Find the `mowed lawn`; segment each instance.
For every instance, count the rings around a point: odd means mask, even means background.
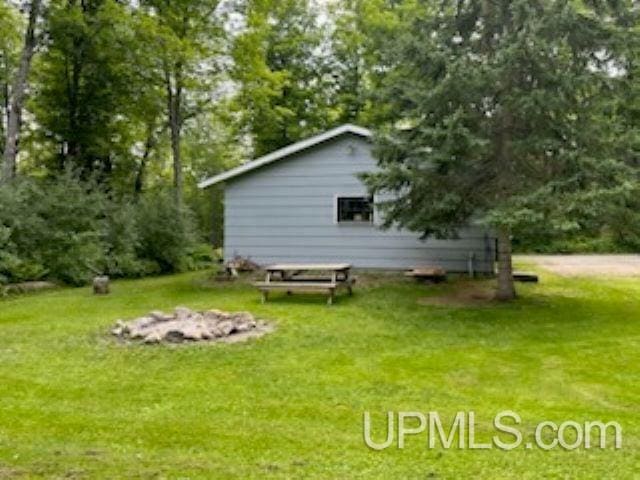
[[[206,272],[115,283],[111,296],[95,298],[88,288],[60,290],[0,300],[0,478],[401,478],[617,478],[640,478],[640,279],[565,279],[543,274],[541,285],[520,285],[521,299],[511,304],[479,307],[428,306],[418,302],[426,296],[443,294],[457,286],[424,286],[393,277],[367,279],[352,298],[341,297],[332,308],[314,296],[277,297],[264,306],[250,285],[206,282]],[[511,451],[428,448],[425,434],[409,438],[403,450],[372,451],[363,443],[363,411],[372,411],[374,436],[381,441],[386,432],[383,424],[385,411],[436,411],[448,422],[458,410],[476,412],[478,440],[489,440],[495,433],[491,424],[494,414],[510,409],[522,416],[526,439],[531,441],[535,425],[542,420],[615,420],[623,426],[623,449],[542,450],[521,448]],[[277,332],[247,344],[177,347],[118,344],[107,333],[115,320],[135,317],[154,309],[169,310],[179,305],[200,309],[246,310],[277,323]]]

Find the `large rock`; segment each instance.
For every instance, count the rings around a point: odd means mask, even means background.
[[[217,329],[221,332],[221,336],[227,336],[233,333],[236,329],[236,328],[235,324],[231,321],[229,321],[225,320],[217,325]]]
[[[176,307],[174,311],[175,319],[180,320],[178,321],[183,321],[189,318],[189,317],[192,313],[192,311],[186,307]]]
[[[159,332],[155,331],[154,331],[150,333],[144,338],[144,343],[151,344],[160,343],[163,339],[163,338]]]
[[[154,317],[148,316],[144,316],[146,317],[141,317],[126,325],[131,329],[135,329],[137,330],[141,329],[145,329],[159,322]]]
[[[272,330],[267,324],[257,322],[250,312],[237,312],[231,313],[218,310],[210,310],[201,312],[193,311],[186,307],[176,307],[173,314],[169,314],[159,311],[152,311],[148,315],[126,322],[118,320],[111,333],[120,338],[130,340],[140,340],[145,344],[194,342],[205,341],[241,341],[248,338],[259,336]]]
[[[164,312],[160,311],[153,311],[149,313],[149,316],[155,319],[155,320],[163,322],[166,321],[173,319],[174,317],[172,314],[168,314]]]

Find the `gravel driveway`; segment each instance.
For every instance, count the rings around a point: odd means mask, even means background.
[[[640,276],[640,255],[517,255],[516,260],[520,262],[536,265],[559,275],[568,276]]]

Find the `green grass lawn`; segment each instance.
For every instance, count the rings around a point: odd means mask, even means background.
[[[521,299],[511,304],[469,308],[419,305],[420,298],[441,293],[454,286],[423,286],[391,277],[359,286],[353,298],[341,297],[333,308],[316,296],[278,297],[263,306],[256,291],[243,284],[209,284],[202,273],[115,283],[111,296],[95,298],[88,289],[66,289],[0,300],[0,478],[493,478],[640,478],[640,281],[632,279],[590,280],[543,276],[541,285],[520,286]],[[520,448],[512,451],[427,448],[425,435],[409,437],[404,450],[373,451],[365,446],[362,433],[363,411],[373,413],[375,437],[383,437],[383,415],[388,411],[438,411],[445,421],[459,411],[474,410],[478,418],[477,437],[484,441],[495,434],[490,422],[498,411],[515,410],[522,418],[526,438],[532,437],[535,424],[543,420],[616,420],[623,426],[623,449],[540,450]],[[277,332],[246,344],[179,347],[126,345],[113,341],[107,333],[114,321],[180,305],[198,309],[247,310],[277,323]]]

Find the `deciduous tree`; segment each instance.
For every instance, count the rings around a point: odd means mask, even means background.
[[[316,11],[309,0],[246,0],[240,3],[245,25],[240,34],[236,36],[233,48],[234,65],[232,75],[239,88],[236,103],[242,121],[253,142],[255,155],[261,155],[285,146],[311,134],[327,128],[329,121],[328,109],[329,105],[325,84],[327,80],[325,59],[321,51],[323,38]]]
[[[170,136],[175,197],[177,204],[181,204],[183,197],[183,181],[182,138],[185,121],[203,112],[205,106],[211,103],[214,98],[214,92],[221,66],[221,59],[226,47],[219,0],[143,0],[140,5],[147,16],[147,37],[153,49],[149,53],[164,91],[165,110]]]
[[[133,22],[125,5],[111,0],[56,0],[51,6],[47,24],[48,33],[46,47],[35,66],[35,85],[37,92],[30,105],[39,126],[36,130],[39,142],[46,144],[50,153],[39,160],[51,171],[60,172],[70,168],[79,171],[85,179],[95,175],[104,183],[114,184],[115,177],[130,183],[132,167],[131,149],[137,134],[137,106],[144,93],[144,84],[140,81],[137,69],[138,53]]]
[[[14,77],[14,71],[19,61],[22,24],[18,10],[6,1],[0,4],[0,152],[4,152],[4,148],[6,137],[5,126],[7,122],[7,117],[9,106],[11,83]]]
[[[31,0],[28,9],[28,17],[21,54],[8,95],[5,90],[5,95],[8,99],[8,104],[6,110],[6,118],[7,122],[4,149],[2,175],[2,181],[7,182],[15,176],[21,120],[31,62],[37,46],[38,40],[36,29],[41,10],[42,0]]]

